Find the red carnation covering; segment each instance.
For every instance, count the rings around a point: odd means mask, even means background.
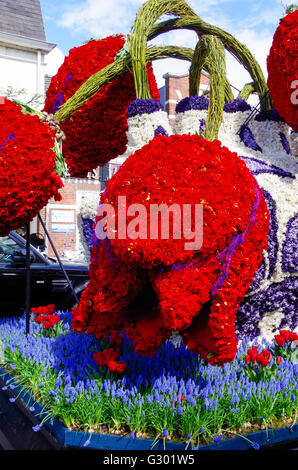
[[[124,153],[126,149],[127,139],[126,132],[128,128],[126,113],[128,106],[136,97],[132,72],[128,72],[100,89],[96,94],[68,119],[60,125],[66,136],[66,140],[63,145],[63,151],[71,176],[85,177],[88,172],[99,166],[103,166],[110,160]],[[92,40],[83,46],[72,48],[57,73],[52,79],[47,95],[44,111],[50,113],[55,113],[63,103],[69,99],[89,77],[113,62],[116,54],[123,46],[125,42],[124,36],[118,35],[99,40]],[[151,64],[147,66],[149,84],[152,98],[159,99],[159,94]]]
[[[187,239],[175,240],[170,232],[170,240],[117,239],[118,227],[116,222],[116,238],[96,243],[93,248],[90,269],[90,281],[77,308],[73,310],[73,329],[95,334],[99,338],[112,331],[123,331],[133,343],[136,352],[143,355],[153,355],[163,342],[169,338],[173,330],[178,330],[190,350],[198,352],[213,365],[234,360],[237,347],[234,324],[236,312],[262,260],[262,252],[266,249],[269,226],[269,215],[263,195],[255,179],[242,160],[218,141],[209,142],[196,135],[177,135],[166,137],[158,135],[155,139],[129,157],[107,185],[106,192],[101,198],[102,202],[113,204],[118,219],[118,196],[126,196],[127,206],[135,202],[145,205],[150,219],[150,204],[178,204],[183,214],[182,204],[203,204],[203,245],[199,251],[186,251],[184,245]],[[127,215],[127,224],[133,219]]]
[[[275,33],[269,55],[267,59],[268,77],[268,85],[271,97],[278,112],[282,116],[289,126],[298,132],[298,104],[293,103],[293,98],[295,90],[292,83],[298,79],[298,51],[297,47],[298,39],[298,9],[283,18],[280,23]]]
[[[53,196],[56,200],[61,200],[61,196],[58,191],[63,185],[59,176],[54,172],[55,162],[55,154],[52,149],[55,144],[55,134],[48,125],[40,121],[38,116],[26,115],[22,113],[21,107],[6,99],[0,107],[0,236],[6,236],[10,231],[21,227],[30,222]]]

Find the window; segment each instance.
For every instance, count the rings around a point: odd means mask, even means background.
[[[13,260],[13,254],[15,250],[20,249],[20,247],[15,241],[8,237],[1,237],[0,240],[0,263],[3,264],[12,264]]]

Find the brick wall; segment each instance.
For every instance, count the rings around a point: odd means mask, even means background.
[[[67,259],[69,252],[76,253],[80,246],[78,234],[77,219],[79,212],[81,195],[87,192],[97,192],[99,201],[101,191],[103,190],[103,185],[98,181],[74,178],[64,179],[64,186],[60,191],[63,201],[57,202],[52,198],[46,207],[40,213],[42,218],[46,225],[48,231],[58,253],[63,259]],[[54,252],[48,240],[47,241],[47,252],[49,257],[54,257]],[[38,222],[37,227],[37,231],[43,235],[45,234],[40,223]]]
[[[189,74],[177,75],[170,73],[164,74],[165,82],[165,108],[169,116],[171,124],[173,124],[175,116],[175,109],[177,104],[180,100],[189,96]],[[201,76],[199,89],[201,94],[207,90],[209,86],[209,77],[204,71]]]

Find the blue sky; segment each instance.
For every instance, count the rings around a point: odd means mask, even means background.
[[[57,48],[49,58],[48,72],[53,74],[71,47],[78,46],[91,37],[99,38],[116,33],[128,33],[137,11],[143,1],[139,0],[60,0],[59,2],[51,0],[41,0],[45,28],[48,41],[57,44]],[[188,0],[190,5],[202,19],[210,23],[221,27],[237,37],[242,42],[248,46],[259,62],[266,76],[266,59],[272,42],[272,38],[286,5],[282,0]],[[186,31],[175,31],[158,38],[154,43],[163,44],[173,44],[194,47],[196,42],[196,37],[194,33]],[[155,62],[154,67],[159,86],[163,83],[162,75],[168,71],[182,73],[187,71],[189,63],[169,59]],[[227,69],[229,81],[237,87],[240,87],[250,80],[249,74],[228,54],[227,59]]]

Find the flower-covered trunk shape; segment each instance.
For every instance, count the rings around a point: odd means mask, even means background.
[[[130,156],[109,182],[100,202],[112,205],[115,210],[115,224],[114,237],[96,241],[92,249],[89,284],[83,294],[79,305],[73,312],[73,328],[95,334],[97,338],[114,330],[123,331],[133,342],[136,352],[143,355],[153,355],[164,341],[170,337],[173,330],[179,331],[190,350],[199,352],[210,364],[220,364],[233,360],[237,349],[237,343],[234,324],[237,310],[262,260],[263,251],[266,247],[269,222],[269,214],[262,191],[243,161],[217,141],[209,142],[199,136],[157,135],[153,140]],[[118,196],[125,197],[127,208],[136,202],[146,208],[146,220],[149,234],[151,206],[163,203],[169,207],[174,204],[183,211],[184,205],[203,205],[203,244],[200,250],[185,249],[185,245],[189,240],[184,232],[179,240],[170,229],[169,239],[157,238],[121,238],[118,224],[123,208]],[[190,226],[195,227],[194,206]],[[126,227],[134,219],[128,215]]]

